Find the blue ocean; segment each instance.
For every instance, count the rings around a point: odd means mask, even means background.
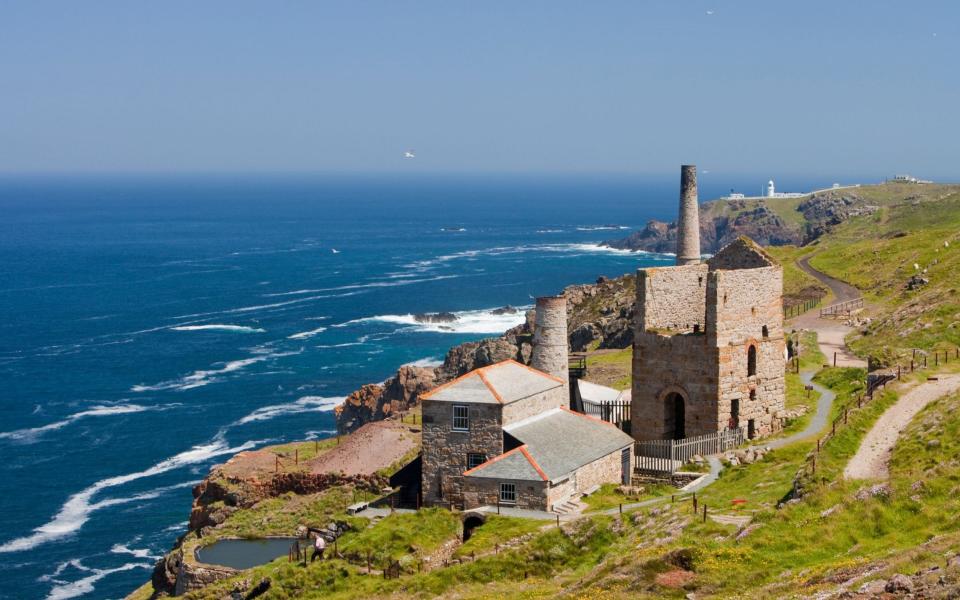
[[[670,264],[671,257],[606,250],[597,242],[623,236],[652,218],[674,218],[679,185],[676,177],[396,175],[0,176],[0,488],[0,598],[119,598],[148,579],[154,563],[185,530],[193,487],[212,466],[241,450],[292,440],[324,438],[335,431],[332,408],[361,384],[382,381],[404,363],[437,364],[452,344],[497,335],[520,322],[523,314],[494,316],[488,311],[506,305],[528,307],[536,296],[654,264]],[[454,311],[460,318],[450,328],[418,323],[410,315],[429,311]],[[701,183],[701,198],[717,197],[735,182]]]

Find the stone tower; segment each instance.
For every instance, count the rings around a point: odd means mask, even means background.
[[[561,296],[550,296],[536,298],[535,321],[532,352],[530,366],[543,372],[560,378],[564,383],[564,391],[569,397],[569,374],[566,297]]]
[[[698,199],[696,165],[681,165],[681,189],[680,196],[677,241],[676,264],[683,265],[698,264],[700,260],[700,253]]]

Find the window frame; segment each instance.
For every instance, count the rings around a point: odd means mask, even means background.
[[[452,408],[452,414],[451,427],[452,431],[463,432],[468,432],[470,423],[469,414],[469,406],[464,404],[454,404]],[[465,423],[462,427],[458,426],[458,421]],[[458,415],[458,411],[462,409],[462,415]]]
[[[510,482],[500,482],[498,499],[501,504],[511,504],[515,505],[517,501],[517,484]],[[512,495],[512,499],[507,499],[504,492],[508,492],[508,495]]]
[[[487,462],[486,454],[480,453],[471,452],[467,454],[467,470],[475,468]],[[474,464],[471,459],[479,457],[479,461]]]

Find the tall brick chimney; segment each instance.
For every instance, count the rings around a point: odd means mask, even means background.
[[[533,340],[533,345],[530,366],[541,371],[557,377],[563,380],[564,384],[565,397],[569,397],[569,379],[568,370],[569,366],[568,349],[566,299],[562,296],[549,296],[536,298],[535,321]]]
[[[678,224],[676,260],[677,265],[699,264],[700,260],[699,219],[696,165],[681,165],[681,185]]]

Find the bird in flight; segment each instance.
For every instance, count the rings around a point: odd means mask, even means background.
[[[714,13],[714,11],[712,10],[707,10],[706,13],[706,15],[713,15]]]
[[[407,159],[411,159],[415,158],[415,154],[413,150],[408,150],[404,151],[404,158]]]

